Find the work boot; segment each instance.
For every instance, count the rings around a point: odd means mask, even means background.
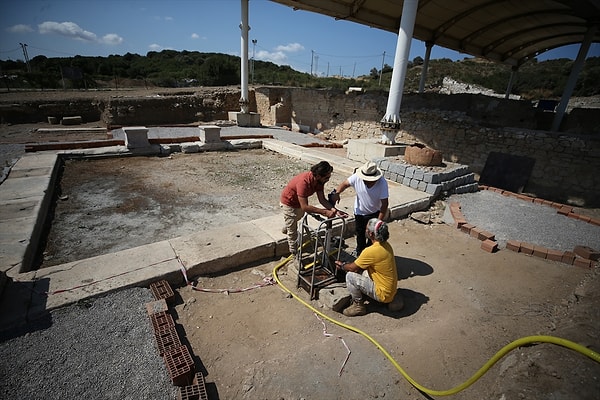
[[[345,309],[344,308],[343,314],[350,317],[357,316],[361,316],[366,314],[366,307],[363,300],[354,300],[350,306]]]

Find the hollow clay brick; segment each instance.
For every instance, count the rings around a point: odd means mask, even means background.
[[[162,311],[164,312],[159,312],[151,315],[150,318],[153,327],[156,332],[163,328],[171,326],[175,326],[175,323],[171,315],[166,311]]]
[[[174,298],[174,293],[169,284],[166,280],[159,280],[161,281],[154,282],[150,284],[150,288],[156,300],[165,299],[169,304]]]
[[[163,358],[169,375],[172,381],[174,386],[184,386],[191,385],[193,381],[193,376],[195,371],[193,361],[186,345],[181,346],[164,354]]]
[[[193,384],[188,386],[184,386],[179,388],[179,395],[178,400],[208,400],[208,395],[203,375],[200,373],[196,373]]]
[[[158,350],[160,356],[164,356],[165,354],[174,350],[178,348],[182,345],[178,334],[175,326],[168,326],[154,332],[154,334]]]

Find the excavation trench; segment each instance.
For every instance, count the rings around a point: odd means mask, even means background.
[[[55,201],[47,219],[47,234],[41,246],[36,265],[43,268],[135,247],[197,232],[261,218],[279,213],[279,193],[292,176],[310,168],[310,164],[264,149],[251,149],[224,152],[174,153],[168,156],[65,159],[61,164],[61,172],[56,186]],[[328,185],[335,185],[346,177],[335,173]]]

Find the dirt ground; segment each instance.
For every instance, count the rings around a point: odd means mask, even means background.
[[[413,388],[409,379],[429,390],[445,391],[464,383],[498,351],[513,341],[529,335],[548,335],[564,338],[600,352],[600,282],[598,270],[587,270],[504,250],[491,254],[480,249],[480,242],[446,224],[423,225],[408,218],[390,222],[391,239],[399,271],[399,292],[405,299],[405,309],[394,313],[370,303],[367,316],[349,318],[321,306],[296,285],[296,279],[285,264],[278,269],[278,277],[291,294],[278,284],[249,289],[264,282],[284,260],[276,260],[248,266],[224,275],[195,277],[197,290],[188,285],[177,289],[176,318],[195,357],[196,365],[205,374],[212,399],[376,399],[437,398],[447,394],[457,399],[598,399],[600,388],[600,364],[575,351],[550,344],[526,345],[510,352],[463,392],[427,394]],[[307,166],[289,158],[262,150],[223,153],[177,154],[162,158],[134,158],[68,162],[63,181],[55,213],[64,223],[59,231],[51,232],[43,263],[54,264],[147,241],[277,213],[277,195],[289,178]],[[14,126],[2,128],[1,144],[20,144],[16,131],[27,132]],[[100,183],[90,177],[104,176]],[[332,184],[343,177],[333,175]],[[117,196],[120,187],[127,195]],[[345,325],[335,325],[328,317]]]

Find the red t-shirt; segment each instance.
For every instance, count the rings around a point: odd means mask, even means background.
[[[309,197],[316,192],[324,190],[324,185],[319,182],[314,176],[311,171],[307,171],[293,177],[282,191],[280,198],[281,203],[293,208],[300,208],[298,197]]]

